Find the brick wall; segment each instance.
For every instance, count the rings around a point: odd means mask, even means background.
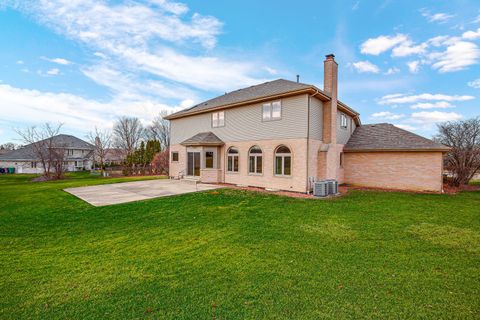
[[[345,162],[344,167],[344,172],[345,182],[349,184],[371,187],[442,192],[442,161],[443,157],[441,152],[366,152],[364,153],[345,153],[344,158]]]

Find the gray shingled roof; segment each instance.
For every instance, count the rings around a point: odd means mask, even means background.
[[[212,99],[203,102],[184,110],[182,110],[171,115],[166,118],[179,116],[183,114],[188,114],[192,112],[204,111],[223,106],[261,98],[310,88],[314,88],[314,85],[304,84],[282,79],[271,81],[230,92]],[[321,92],[326,95],[324,92],[318,89]]]
[[[408,151],[411,150],[420,150],[429,151],[431,150],[446,151],[450,150],[446,146],[397,127],[391,124],[385,123],[378,124],[372,124],[362,125],[356,128],[354,132],[345,146],[343,150],[347,152],[362,151],[377,151],[400,150]]]
[[[225,143],[217,137],[214,133],[210,132],[203,132],[197,134],[181,143],[183,145],[222,145]]]
[[[57,147],[68,149],[76,149],[93,150],[94,146],[91,144],[76,137],[69,135],[61,134],[53,137],[53,144]],[[32,144],[31,144],[5,154],[0,155],[0,160],[36,160],[37,157],[35,155]]]

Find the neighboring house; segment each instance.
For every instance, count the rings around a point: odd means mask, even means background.
[[[110,165],[120,165],[124,163],[126,159],[128,153],[124,150],[119,148],[111,148],[106,150],[105,154],[105,158],[104,160],[105,164]]]
[[[312,85],[280,79],[228,93],[165,117],[171,121],[170,174],[173,178],[193,178],[203,182],[236,184],[302,192],[308,192],[311,188],[310,180],[335,179],[342,183],[373,187],[438,191],[442,191],[442,157],[449,148],[389,124],[361,125],[358,113],[337,99],[337,73],[338,67],[333,55],[327,55],[324,64],[324,91]]]
[[[77,171],[90,170],[92,167],[92,158],[95,147],[89,143],[70,135],[61,134],[52,138],[52,144],[55,149],[59,149],[64,155],[64,167],[65,171]],[[39,158],[36,156],[34,146],[31,144],[16,150],[14,150],[0,156],[0,168],[5,168],[14,167],[16,173],[43,173],[43,168]]]

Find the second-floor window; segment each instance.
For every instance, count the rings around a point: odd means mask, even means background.
[[[72,149],[68,149],[67,151],[67,155],[71,156],[72,154],[73,156],[74,150]]]
[[[281,102],[279,101],[273,101],[275,102],[267,103],[263,104],[262,109],[262,117],[263,121],[268,121],[277,120],[281,119],[282,113],[281,106]]]
[[[342,114],[341,113],[340,120],[341,118],[341,122],[340,124],[341,128],[347,128],[347,119],[346,115]]]
[[[224,111],[220,111],[222,112],[216,112],[212,113],[212,126],[213,128],[226,126],[225,125],[225,115]]]

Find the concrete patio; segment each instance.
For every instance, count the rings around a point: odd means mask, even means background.
[[[161,197],[176,195],[194,192],[210,190],[221,188],[219,185],[196,183],[189,181],[171,180],[163,179],[154,180],[130,182],[73,188],[63,189],[67,192],[85,201],[94,206],[101,206],[117,204]]]

